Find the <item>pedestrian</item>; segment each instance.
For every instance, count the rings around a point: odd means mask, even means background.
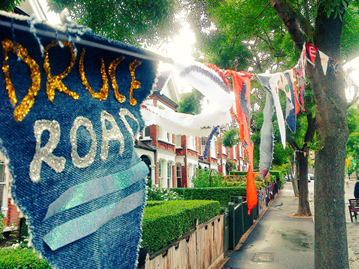
[[[355,198],[359,198],[359,180],[358,180],[355,185],[354,192],[354,196]]]

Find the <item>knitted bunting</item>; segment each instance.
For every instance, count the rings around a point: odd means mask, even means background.
[[[58,40],[56,30],[40,23],[30,32],[26,17],[21,20],[0,16],[0,21],[4,26],[0,31],[2,72],[0,74],[0,134],[1,142],[0,149],[8,158],[13,180],[11,189],[13,199],[27,218],[33,246],[54,268],[135,268],[141,233],[141,223],[146,194],[145,178],[148,172],[147,165],[135,154],[133,146],[136,135],[144,126],[138,106],[149,94],[155,79],[157,62],[144,59],[153,55],[139,48],[132,47],[87,33],[72,36],[72,40],[87,41],[76,44],[67,40]],[[33,34],[41,31],[49,34],[36,39]],[[100,48],[109,47],[115,50],[123,50],[124,54]],[[39,44],[40,40],[44,50],[44,59]],[[97,44],[89,47],[83,43]],[[69,33],[60,32],[64,37]]]
[[[240,75],[238,72],[231,70],[226,70],[226,75],[232,77],[233,81],[233,89],[235,94],[236,106],[236,112],[238,116],[236,119],[239,125],[239,128],[241,141],[246,151],[249,163],[247,174],[247,196],[248,214],[250,214],[251,210],[257,203],[257,194],[256,187],[254,183],[253,163],[253,159],[254,145],[251,139],[250,134],[250,122],[251,118],[250,113],[250,79],[253,75],[253,74],[241,72],[244,75]]]

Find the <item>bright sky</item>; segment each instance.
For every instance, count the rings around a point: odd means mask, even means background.
[[[349,74],[355,84],[359,86],[359,57],[357,58],[356,58],[350,62],[344,65],[344,69],[354,68],[353,69],[353,71]],[[351,88],[346,90],[346,96],[349,102],[353,97],[354,95],[354,89],[353,87]]]
[[[183,15],[180,14],[177,19],[181,22],[182,28],[181,32],[176,36],[172,38],[172,42],[169,44],[160,48],[160,54],[178,61],[189,61],[193,60],[192,53],[192,49],[195,42],[196,41],[195,36],[188,23],[183,20]],[[344,69],[353,68],[353,70],[350,74],[350,76],[357,85],[359,85],[359,57],[344,65]],[[46,10],[49,23],[53,24],[57,24],[61,23],[57,14],[52,12],[48,11],[46,0],[39,0],[41,4]],[[177,82],[179,83],[179,91],[184,92],[191,91],[191,87],[182,80],[177,78]],[[350,101],[354,94],[353,88],[346,90],[347,99]],[[165,64],[160,67],[160,70],[166,70],[171,69],[171,66]]]

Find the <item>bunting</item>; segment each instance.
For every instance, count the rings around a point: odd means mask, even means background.
[[[135,268],[141,233],[141,222],[146,199],[146,177],[149,168],[134,152],[134,142],[138,133],[144,126],[140,111],[140,104],[150,93],[156,74],[158,61],[149,60],[153,55],[145,50],[102,38],[89,33],[69,33],[54,29],[44,24],[30,25],[27,16],[0,16],[1,29],[0,34],[0,61],[2,68],[0,75],[0,150],[7,156],[13,179],[11,189],[13,198],[27,219],[32,247],[47,260],[53,268]]]
[[[231,70],[226,70],[225,76],[231,76],[233,80],[233,89],[235,97],[236,112],[238,116],[236,119],[239,126],[239,131],[242,145],[243,145],[246,151],[249,163],[247,174],[247,190],[246,188],[247,195],[248,215],[257,203],[258,198],[257,195],[256,187],[254,183],[253,162],[254,145],[251,139],[250,134],[250,124],[251,120],[250,109],[250,92],[251,88],[250,79],[254,74],[242,72],[241,73]]]

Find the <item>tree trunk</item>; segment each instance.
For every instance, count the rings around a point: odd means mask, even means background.
[[[348,129],[346,119],[346,112],[347,104],[344,86],[344,77],[342,71],[336,72],[330,65],[325,77],[318,57],[316,57],[316,65],[315,69],[308,63],[306,70],[311,82],[316,105],[316,123],[317,137],[320,147],[316,153],[315,174],[315,268],[349,268],[344,195],[344,179],[346,148],[346,144],[348,137]],[[314,45],[320,50],[336,61],[336,63],[340,63],[340,52],[343,23],[346,8],[351,0],[339,1],[328,17],[327,1],[319,1],[315,24],[315,31],[313,37],[302,27],[309,38],[314,38]],[[288,1],[276,0],[270,0],[272,6],[287,28],[292,39],[300,50],[302,45],[306,38],[299,27],[300,20]],[[335,14],[336,11],[341,15]]]
[[[292,183],[294,194],[295,197],[299,197],[298,180],[298,172],[294,170],[294,164],[291,159],[290,164],[292,172],[292,175],[295,175],[293,176],[292,177]],[[298,169],[298,167],[296,164],[296,169]],[[296,161],[295,159],[294,162]]]
[[[298,161],[299,181],[299,197],[298,210],[296,214],[296,215],[301,216],[310,216],[312,215],[310,209],[308,197],[308,158],[306,152],[301,151],[297,151],[296,156]]]
[[[315,175],[315,268],[349,268],[344,195],[345,193],[344,184],[344,180],[346,149],[346,144],[348,137],[348,130],[346,118],[346,113],[347,103],[345,95],[344,78],[342,71],[336,72],[330,67],[325,76],[322,70],[319,57],[317,57],[315,70],[309,64],[307,70],[311,82],[316,103],[316,116],[317,138],[321,148],[316,152]],[[328,19],[324,5],[320,4],[318,10],[314,40],[315,44],[320,50],[340,63],[340,47],[342,28],[342,21],[338,15],[335,19],[333,12]]]
[[[295,197],[299,197],[299,193],[297,181],[296,176],[292,176],[295,175],[294,166],[292,159],[291,157],[291,165],[290,170],[291,168],[291,173],[290,173],[292,185]]]

